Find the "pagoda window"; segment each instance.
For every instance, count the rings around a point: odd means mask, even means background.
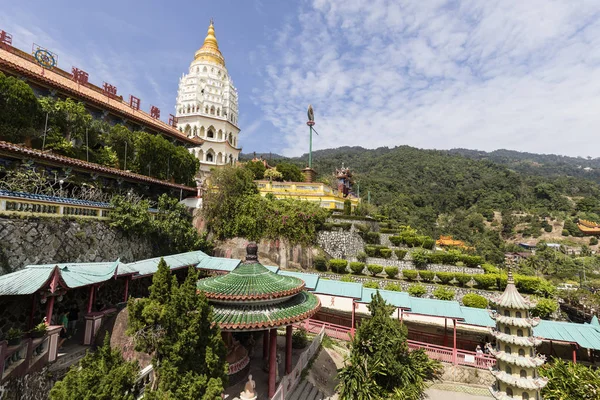
[[[504,332],[505,334],[510,335],[511,333],[510,329],[509,327],[505,327]]]
[[[522,337],[523,337],[523,333],[522,329],[518,329],[517,332],[517,336]]]
[[[193,135],[194,137],[197,136],[197,128],[195,125],[193,128]]]
[[[214,138],[214,131],[211,129],[210,128],[207,132],[207,137],[210,138]]]
[[[188,105],[187,108],[187,113],[190,113],[190,105]]]
[[[203,69],[203,72],[207,72],[208,71],[206,65]]]
[[[189,135],[191,131],[191,126],[188,124],[187,123],[184,129],[184,133],[187,135]]]
[[[517,311],[516,313],[516,317],[518,318],[522,318],[522,315],[520,311]]]
[[[520,348],[518,352],[519,356],[523,356],[523,357],[525,356],[525,352],[524,349]]]
[[[511,374],[512,376],[512,371],[511,367],[507,365],[505,368],[505,372],[508,374]]]
[[[210,110],[210,114],[213,115],[215,114],[215,108],[213,105]]]
[[[210,152],[209,151],[206,155],[206,161],[209,162],[213,162],[214,158],[212,153]]]
[[[223,140],[223,134],[222,130],[219,130],[218,133],[218,140]]]
[[[523,369],[521,369],[520,372],[520,377],[523,378],[527,378],[527,374],[525,370]]]
[[[205,128],[202,126],[201,126],[199,131],[200,135],[200,137],[204,137],[205,133]]]
[[[504,312],[504,316],[508,317],[512,316],[510,314],[510,311],[507,309],[505,309]]]
[[[228,139],[229,143],[233,144],[233,142],[232,133],[230,132],[228,136]]]
[[[523,392],[522,395],[522,399],[525,400],[529,400],[530,398],[528,393],[527,392]]]
[[[220,110],[218,107],[217,112],[217,116],[220,116]]]
[[[510,346],[506,345],[505,348],[505,353],[507,354],[511,354],[511,350]]]
[[[506,393],[509,396],[513,396],[513,392],[512,388],[508,387],[507,386]]]
[[[208,106],[205,106],[205,114],[208,114],[209,113],[209,109]]]

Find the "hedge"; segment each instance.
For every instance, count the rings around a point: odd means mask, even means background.
[[[455,273],[454,275],[454,279],[458,282],[459,286],[463,287],[472,279],[472,275],[467,274],[463,273]]]
[[[333,272],[340,273],[347,273],[346,268],[348,263],[347,260],[341,259],[330,259],[329,262],[329,266]]]
[[[382,272],[384,268],[383,267],[383,266],[375,264],[371,264],[367,265],[368,272],[370,272],[372,276],[375,276]]]
[[[409,247],[421,247],[429,249],[433,249],[435,245],[435,240],[428,236],[422,236],[416,235],[409,233],[405,233],[397,236],[392,236],[388,239],[396,246],[403,244]]]
[[[406,270],[402,270],[402,273],[404,277],[410,281],[415,281],[418,275],[418,271],[405,269]]]
[[[408,292],[410,296],[417,297],[421,297],[427,293],[427,290],[425,286],[421,284],[413,284],[408,287]]]
[[[396,234],[398,233],[398,229],[388,228],[381,228],[380,231],[380,233],[392,234]]]
[[[408,252],[407,250],[401,249],[397,249],[393,251],[396,255],[398,260],[403,260]]]
[[[331,215],[331,218],[334,219],[342,219],[351,220],[370,221],[377,221],[374,219],[369,217],[352,215]]]
[[[313,266],[316,270],[321,271],[327,271],[327,261],[325,257],[321,256],[316,256],[313,260]]]
[[[394,266],[389,266],[385,268],[385,272],[388,277],[392,279],[396,278],[398,274],[399,270],[398,267]]]
[[[324,223],[323,226],[323,230],[331,231],[335,229],[340,229],[344,231],[350,231],[352,224],[350,223]]]
[[[484,309],[487,308],[488,304],[488,300],[484,297],[480,295],[473,293],[469,293],[462,297],[462,302],[464,306]]]
[[[455,292],[454,290],[443,287],[438,287],[438,288],[434,290],[433,294],[436,299],[443,300],[453,300],[455,296]]]
[[[384,290],[397,291],[401,291],[401,289],[400,285],[393,283],[388,283],[384,286]]]
[[[484,289],[488,289],[496,286],[496,276],[493,274],[479,274],[473,276],[478,288]]]
[[[381,251],[384,250],[390,250],[390,257],[391,255],[391,251],[388,247],[381,245],[368,245],[364,247],[364,249],[365,253],[370,257],[382,257]]]
[[[438,272],[437,271],[436,276],[440,281],[443,284],[448,284],[452,281],[454,277],[454,273],[450,272]]]
[[[392,254],[392,250],[388,248],[382,248],[384,249],[380,249],[379,252],[381,257],[387,259],[391,258]]]
[[[365,263],[361,262],[350,262],[349,266],[351,271],[355,274],[362,274],[363,271],[365,267]]]
[[[378,289],[379,287],[379,286],[378,282],[374,281],[368,281],[363,283],[363,287],[365,288]]]
[[[424,282],[431,282],[433,279],[435,275],[436,274],[432,271],[426,270],[421,270],[420,272],[419,270],[419,275]]]

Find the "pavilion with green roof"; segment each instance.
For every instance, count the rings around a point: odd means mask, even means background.
[[[228,361],[230,365],[230,374],[235,374],[248,365],[249,358],[247,352],[243,347],[234,345],[231,336],[232,332],[248,332],[263,331],[263,358],[268,359],[269,371],[268,394],[269,398],[274,395],[276,386],[276,372],[277,328],[286,326],[286,343],[285,374],[292,372],[292,329],[293,325],[311,317],[319,311],[321,305],[318,297],[306,290],[304,280],[293,276],[278,275],[259,263],[257,255],[258,247],[256,243],[252,242],[247,245],[246,260],[227,274],[198,280],[197,288],[204,293],[213,308],[214,320],[225,334],[225,340],[229,347]]]

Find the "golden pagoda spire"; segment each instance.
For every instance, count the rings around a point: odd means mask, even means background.
[[[211,18],[206,37],[205,37],[203,45],[195,54],[194,60],[204,60],[213,62],[222,66],[226,65],[225,64],[224,59],[219,49],[217,39],[215,35],[214,24],[213,20]]]

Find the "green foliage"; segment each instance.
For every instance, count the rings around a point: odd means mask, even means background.
[[[325,257],[323,256],[315,256],[313,260],[313,266],[316,270],[321,271],[327,271],[327,261]]]
[[[376,276],[377,275],[383,271],[383,266],[375,264],[369,264],[368,263],[367,268],[369,272],[372,276]]]
[[[420,270],[419,273],[420,278],[425,282],[431,282],[433,279],[435,275],[436,274],[432,271],[426,270]]]
[[[401,249],[398,249],[394,250],[394,252],[396,255],[398,260],[403,260],[406,255],[408,252],[407,250]]]
[[[349,199],[345,199],[347,200],[344,200],[343,210],[343,214],[346,215],[351,215],[352,209],[351,205],[351,201]]]
[[[361,262],[366,263],[368,257],[366,253],[364,252],[358,252],[356,256],[357,260]]]
[[[363,321],[358,328],[350,346],[350,355],[348,361],[338,374],[340,382],[336,389],[339,393],[340,400],[359,400],[393,398],[412,400],[423,399],[426,381],[438,377],[441,369],[439,362],[428,359],[423,350],[409,351],[406,343],[407,329],[396,319],[390,317],[395,308],[386,304],[378,292],[368,306],[372,317]]]
[[[454,277],[454,273],[450,272],[436,272],[436,276],[440,281],[443,284],[448,284],[452,281]]]
[[[266,169],[265,165],[260,161],[250,161],[244,164],[244,168],[245,168],[251,171],[255,180],[258,180],[263,179]],[[273,178],[272,176],[271,179]]]
[[[383,248],[379,250],[380,256],[385,259],[387,259],[391,258],[392,254],[392,250],[388,248]]]
[[[394,266],[389,266],[385,267],[385,272],[387,276],[391,279],[393,279],[397,278],[399,270],[398,267]]]
[[[370,281],[365,282],[363,283],[363,287],[366,288],[378,289],[379,287],[379,286],[378,282],[370,280]]]
[[[481,265],[482,268],[486,274],[496,274],[500,272],[499,268],[493,265],[488,263],[485,263]]]
[[[600,370],[595,370],[580,363],[575,364],[571,362],[566,362],[560,359],[553,358],[551,363],[547,363],[539,369],[539,374],[544,377],[548,377],[548,383],[542,390],[542,395],[545,400],[596,400],[600,395]]]
[[[390,250],[389,255],[391,258],[391,249],[387,248],[386,246],[380,245],[366,245],[364,249],[365,253],[370,257],[379,257],[386,258],[383,254],[388,254],[387,250]]]
[[[2,140],[6,140],[19,143],[26,142],[31,147],[31,140],[36,136],[40,136],[37,131],[40,126],[42,121],[41,108],[33,91],[25,81],[14,77],[7,77],[0,71],[0,129]]]
[[[475,274],[477,275],[473,275],[473,278],[476,283],[477,287],[484,290],[487,290],[491,288],[496,286],[496,276],[492,274]]]
[[[134,386],[139,373],[138,361],[126,362],[118,349],[111,349],[108,334],[104,338],[104,344],[94,352],[88,352],[84,358],[77,364],[71,367],[63,379],[57,382],[52,388],[49,395],[50,400],[89,399],[101,399],[132,400],[138,397]]]
[[[429,260],[428,254],[426,251],[422,250],[416,250],[411,253],[412,260],[415,267],[419,268],[423,268],[428,264]]]
[[[149,297],[138,299],[131,298],[128,303],[129,320],[127,333],[133,337],[136,350],[153,354],[153,365],[158,383],[156,392],[147,393],[151,398],[164,399],[185,399],[194,398],[213,399],[219,397],[227,383],[226,347],[222,340],[218,326],[213,324],[213,315],[212,308],[202,293],[196,293],[196,283],[198,279],[198,272],[191,267],[184,282],[179,285],[166,263],[161,259],[149,290]]]
[[[443,300],[453,300],[455,296],[455,291],[441,286],[434,290],[433,294],[436,299]]]
[[[302,327],[298,329],[294,330],[293,334],[292,335],[292,347],[296,349],[301,349],[306,347],[308,343],[308,339],[306,330]],[[268,332],[263,333],[268,335]]]
[[[547,298],[541,298],[536,300],[537,302],[536,306],[531,310],[531,315],[534,317],[539,317],[543,319],[549,319],[551,315],[557,311],[559,306],[556,300]]]
[[[362,274],[363,271],[365,267],[365,263],[361,262],[350,262],[349,265],[351,271],[355,274]]]
[[[469,293],[465,295],[464,295],[462,299],[463,306],[486,309],[488,305],[488,300],[484,297],[480,295],[473,293]]]
[[[376,232],[368,232],[363,235],[361,235],[367,244],[379,244],[380,242],[380,234]]]
[[[273,168],[271,168],[264,171],[263,177],[264,179],[268,179],[270,181],[279,181],[283,180],[283,176],[280,172]]]
[[[426,287],[423,285],[419,283],[420,284],[414,284],[409,286],[408,288],[408,292],[410,296],[417,297],[421,297],[427,293]]]
[[[304,177],[302,171],[296,166],[292,164],[288,163],[280,163],[276,165],[276,170],[282,174],[282,178],[284,181],[299,182],[304,182]]]
[[[331,259],[327,262],[330,268],[333,272],[340,273],[347,273],[346,268],[348,264],[348,261],[343,259]]]
[[[598,238],[594,237],[591,237],[589,243],[590,246],[593,246],[598,244]]]
[[[415,270],[405,269],[401,271],[404,278],[410,281],[415,281],[418,275],[418,271]]]
[[[354,282],[354,280],[352,276],[348,275],[345,275],[340,278],[341,283],[342,282]]]
[[[455,273],[454,275],[454,279],[458,282],[459,286],[463,287],[471,280],[473,276],[468,274],[462,273]]]
[[[395,283],[393,283],[389,282],[391,283],[386,283],[384,287],[384,290],[394,291],[398,291],[398,292],[402,291],[402,289],[400,285]]]

